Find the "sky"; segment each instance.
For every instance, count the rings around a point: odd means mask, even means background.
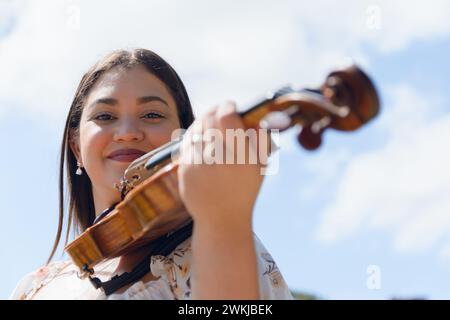
[[[189,93],[197,117],[213,106],[230,99],[243,106],[269,91],[288,84],[298,88],[319,86],[331,70],[351,60],[362,67],[374,80],[382,102],[380,115],[362,129],[351,133],[326,131],[321,149],[313,152],[302,149],[296,142],[297,127],[281,135],[277,173],[266,177],[254,211],[254,230],[272,255],[291,289],[313,294],[323,299],[377,299],[408,298],[446,299],[450,296],[450,171],[447,166],[450,161],[450,90],[450,2],[445,0],[421,1],[269,1],[122,1],[84,0],[42,1],[0,0],[0,133],[2,182],[0,186],[0,216],[4,226],[0,234],[0,299],[7,299],[20,279],[45,263],[53,243],[58,219],[57,183],[59,150],[65,118],[80,79],[90,66],[111,50],[143,47],[157,52],[177,70]],[[60,249],[57,259],[66,259]]]

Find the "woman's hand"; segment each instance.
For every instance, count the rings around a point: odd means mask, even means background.
[[[180,194],[188,211],[192,215],[194,222],[192,245],[193,258],[192,265],[192,299],[260,299],[259,290],[257,260],[252,229],[252,212],[263,178],[259,157],[254,158],[258,139],[245,139],[244,148],[238,148],[237,142],[232,148],[225,132],[234,133],[236,129],[244,129],[243,123],[237,114],[233,103],[227,103],[223,107],[212,110],[203,119],[195,121],[185,134],[180,153],[178,173]],[[215,163],[211,160],[220,160],[220,152],[224,163],[227,158],[235,163],[230,164]],[[245,163],[240,164],[235,162],[243,159]],[[220,141],[223,137],[224,144]]]
[[[233,102],[228,102],[221,107],[216,108],[205,115],[202,119],[196,120],[186,133],[181,147],[180,164],[178,171],[180,194],[188,211],[196,222],[211,224],[218,226],[247,224],[251,223],[253,208],[263,180],[261,172],[262,167],[257,156],[258,134],[255,129],[256,136],[247,137],[243,134],[245,129],[241,120],[235,111],[235,106]],[[227,135],[239,134],[240,129],[240,139],[244,138],[244,148],[235,140],[227,139]],[[240,160],[245,163],[236,163]],[[223,141],[219,141],[221,136]],[[234,142],[234,146],[230,144]]]

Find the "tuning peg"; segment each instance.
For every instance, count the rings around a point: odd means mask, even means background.
[[[300,132],[297,137],[298,141],[305,149],[310,150],[315,150],[320,147],[320,146],[322,142],[322,136],[323,130],[316,132],[312,129],[312,125],[306,125],[302,127]]]

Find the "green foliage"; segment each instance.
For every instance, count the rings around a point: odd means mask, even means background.
[[[297,291],[291,290],[291,293],[294,298],[294,299],[299,300],[320,300],[320,297],[317,296],[313,294]]]

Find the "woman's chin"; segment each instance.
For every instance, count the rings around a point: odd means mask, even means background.
[[[131,162],[110,161],[108,161],[110,162],[106,164],[106,170],[111,172],[113,174],[119,174],[122,176],[131,163]]]

